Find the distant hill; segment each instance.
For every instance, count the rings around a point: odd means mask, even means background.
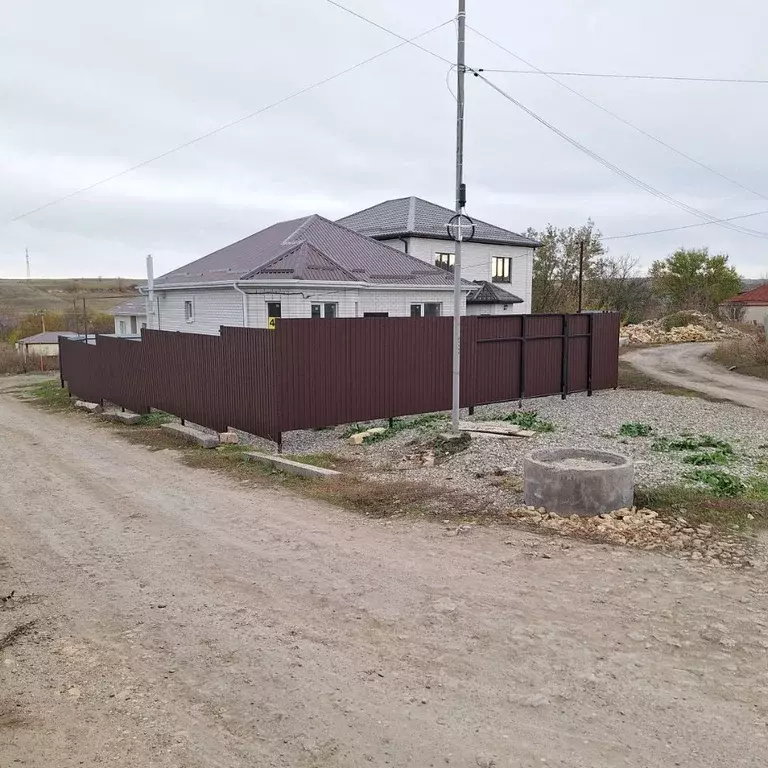
[[[65,279],[0,279],[0,316],[18,316],[46,310],[62,312],[71,311],[75,301],[80,312],[84,298],[89,312],[106,312],[126,300],[138,295],[137,285],[144,281],[138,279],[120,278],[69,278]]]
[[[742,291],[746,291],[751,290],[764,284],[768,283],[768,279],[748,279],[742,278]]]

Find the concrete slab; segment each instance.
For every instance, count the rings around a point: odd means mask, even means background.
[[[123,412],[121,411],[107,411],[102,413],[102,417],[106,420],[121,423],[127,425],[138,425],[141,421],[141,415],[128,411]]]
[[[162,429],[190,442],[192,442],[209,449],[219,446],[219,440],[218,436],[199,431],[188,426],[174,423],[160,425]]]
[[[235,432],[227,431],[219,434],[219,439],[221,444],[239,444],[239,437]]]
[[[271,454],[264,454],[253,452],[247,452],[243,455],[250,459],[271,466],[277,470],[292,474],[308,477],[324,479],[335,477],[341,475],[338,471],[302,463]]]
[[[516,425],[498,422],[460,422],[459,427],[460,431],[505,436],[513,436],[526,437],[531,436],[535,433],[523,429]]]
[[[97,403],[88,402],[88,401],[77,400],[75,403],[75,407],[79,409],[84,410],[90,413],[100,413],[102,410],[101,406]]]

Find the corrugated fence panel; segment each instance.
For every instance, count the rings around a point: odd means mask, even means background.
[[[598,390],[618,387],[618,361],[620,318],[617,313],[602,313],[593,315],[593,335],[591,348],[593,364],[592,374],[593,380],[593,389]]]
[[[451,400],[452,318],[279,319],[276,330],[222,327],[220,336],[143,330],[141,342],[99,336],[95,345],[65,340],[60,341],[62,373],[72,393],[91,401],[107,400],[140,412],[152,407],[219,431],[231,426],[275,440],[285,431],[450,409]],[[461,403],[463,407],[589,389],[603,389],[617,386],[619,317],[611,312],[586,315],[538,315],[498,317],[467,317],[462,320],[462,372]]]

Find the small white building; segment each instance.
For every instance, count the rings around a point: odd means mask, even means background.
[[[739,319],[745,323],[750,323],[759,325],[763,325],[768,317],[768,282],[751,290],[741,293],[734,297],[723,302],[722,306],[728,309],[729,305],[733,313],[740,315]]]
[[[57,356],[59,352],[58,340],[60,336],[70,338],[77,337],[76,333],[68,331],[46,331],[19,340],[15,346],[17,351],[21,352],[24,358],[33,357],[48,357]]]
[[[131,336],[139,336],[142,328],[147,327],[146,298],[141,297],[122,303],[111,311],[115,319],[115,334],[122,337]]]

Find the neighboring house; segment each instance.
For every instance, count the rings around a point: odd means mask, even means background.
[[[16,350],[22,352],[25,359],[31,356],[36,357],[57,356],[59,353],[58,340],[60,336],[71,338],[77,336],[77,333],[66,331],[50,331],[48,332],[42,332],[19,340],[16,344]]]
[[[124,302],[110,312],[115,317],[115,334],[122,337],[129,336],[139,336],[142,328],[147,327],[146,300],[143,296],[135,299]]]
[[[768,313],[768,282],[751,290],[742,293],[722,303],[727,313],[734,318],[746,323],[763,324]]]
[[[534,250],[542,244],[532,239],[474,218],[475,234],[462,244],[462,277],[479,285],[473,296],[480,299],[489,298],[491,303],[481,303],[470,297],[467,303],[467,314],[481,314],[530,313],[532,304],[532,278]],[[451,270],[454,262],[455,244],[448,234],[447,225],[455,211],[416,197],[407,197],[387,201],[342,218],[338,223],[407,253],[428,264]]]
[[[165,330],[217,334],[221,325],[265,328],[274,326],[278,318],[342,318],[384,316],[403,317],[453,315],[453,274],[316,214],[304,218],[278,223],[155,279],[154,284],[155,299],[150,326]],[[462,295],[462,312],[466,311],[465,294],[475,293],[477,287],[467,282]]]

